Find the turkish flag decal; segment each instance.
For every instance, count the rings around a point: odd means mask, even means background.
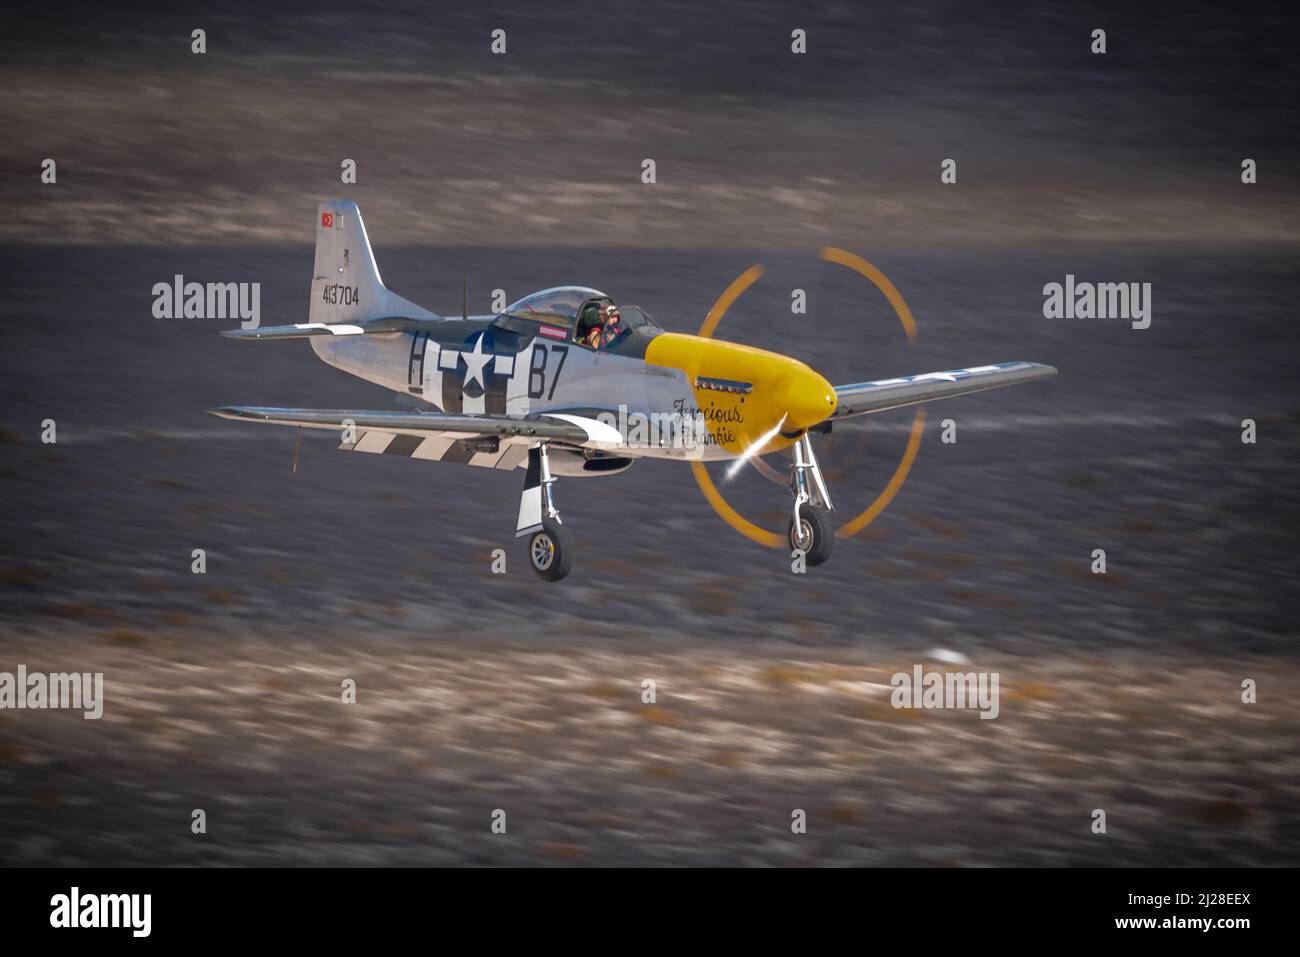
[[[333,214],[329,212],[323,212],[321,218],[321,224],[323,228],[333,228]]]

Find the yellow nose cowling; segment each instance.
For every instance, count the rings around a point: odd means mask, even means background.
[[[653,338],[647,346],[646,363],[681,370],[692,385],[694,397],[718,446],[732,453],[743,453],[762,439],[767,450],[774,451],[791,443],[789,436],[818,423],[832,414],[837,404],[832,385],[802,362],[786,356],[731,342],[674,333],[664,333]],[[700,376],[744,383],[751,387],[749,392],[718,391],[703,386]],[[779,423],[784,435],[769,435]]]
[[[777,405],[786,417],[785,431],[803,430],[821,422],[834,413],[837,403],[833,386],[822,376],[809,368],[805,367],[791,371],[777,392]]]

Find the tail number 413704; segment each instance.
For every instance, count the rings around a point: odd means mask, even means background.
[[[333,305],[359,305],[359,287],[340,284],[327,284],[322,287],[322,302]]]

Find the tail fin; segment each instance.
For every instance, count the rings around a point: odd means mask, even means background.
[[[358,207],[353,201],[334,200],[321,203],[317,212],[315,266],[311,289],[309,321],[321,323],[355,322],[369,319],[393,317],[418,318],[439,318],[436,314],[413,304],[387,289],[381,279]]]

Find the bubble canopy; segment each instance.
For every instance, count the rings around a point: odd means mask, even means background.
[[[560,286],[545,289],[532,293],[507,307],[504,311],[506,315],[524,318],[535,318],[539,319],[549,317],[572,321],[576,319],[583,304],[592,300],[612,301],[607,295],[593,288],[577,286]]]

